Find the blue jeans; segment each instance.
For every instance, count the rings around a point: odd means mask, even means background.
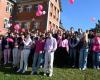
[[[83,48],[80,50],[79,63],[79,68],[86,68],[87,66],[87,62],[88,52],[88,48]]]
[[[76,49],[74,48],[70,48],[70,56],[73,62],[71,64],[75,66],[76,58]]]
[[[94,52],[93,57],[93,66],[97,68],[98,66],[99,68],[100,62],[100,52]]]
[[[33,72],[37,72],[38,69],[40,65],[42,57],[42,54],[36,53],[34,53],[33,63],[32,66],[32,70]]]

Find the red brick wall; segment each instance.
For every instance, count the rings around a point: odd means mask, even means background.
[[[7,0],[1,0],[0,3],[0,28],[1,30],[4,29],[4,18],[8,18],[9,20],[10,15],[10,14],[11,13],[7,12],[6,11]],[[4,30],[3,31],[4,33]]]
[[[0,5],[0,27],[3,27],[4,25],[4,18],[9,18],[10,17],[10,13],[8,12],[6,12],[6,8],[7,2],[6,0],[1,0]]]

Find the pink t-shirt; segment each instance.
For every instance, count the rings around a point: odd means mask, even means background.
[[[93,49],[91,49],[95,52],[100,52],[100,37],[95,37],[93,40]]]
[[[59,46],[60,47],[66,48],[67,51],[69,51],[69,47],[68,40],[66,39],[62,40],[61,39]]]
[[[36,53],[40,53],[39,52],[44,50],[44,44],[45,42],[41,40],[37,40],[35,44],[36,45],[35,50]]]

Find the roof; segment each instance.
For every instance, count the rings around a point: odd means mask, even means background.
[[[62,23],[61,22],[59,28],[63,29],[64,31],[65,29]]]

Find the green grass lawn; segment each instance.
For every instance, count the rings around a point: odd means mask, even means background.
[[[100,70],[88,69],[85,71],[81,71],[77,69],[67,68],[54,68],[54,74],[52,78],[51,76],[51,78],[46,76],[40,75],[30,75],[31,69],[30,67],[29,70],[29,71],[24,74],[14,72],[13,69],[9,68],[5,67],[7,68],[0,68],[0,80],[100,80]]]

